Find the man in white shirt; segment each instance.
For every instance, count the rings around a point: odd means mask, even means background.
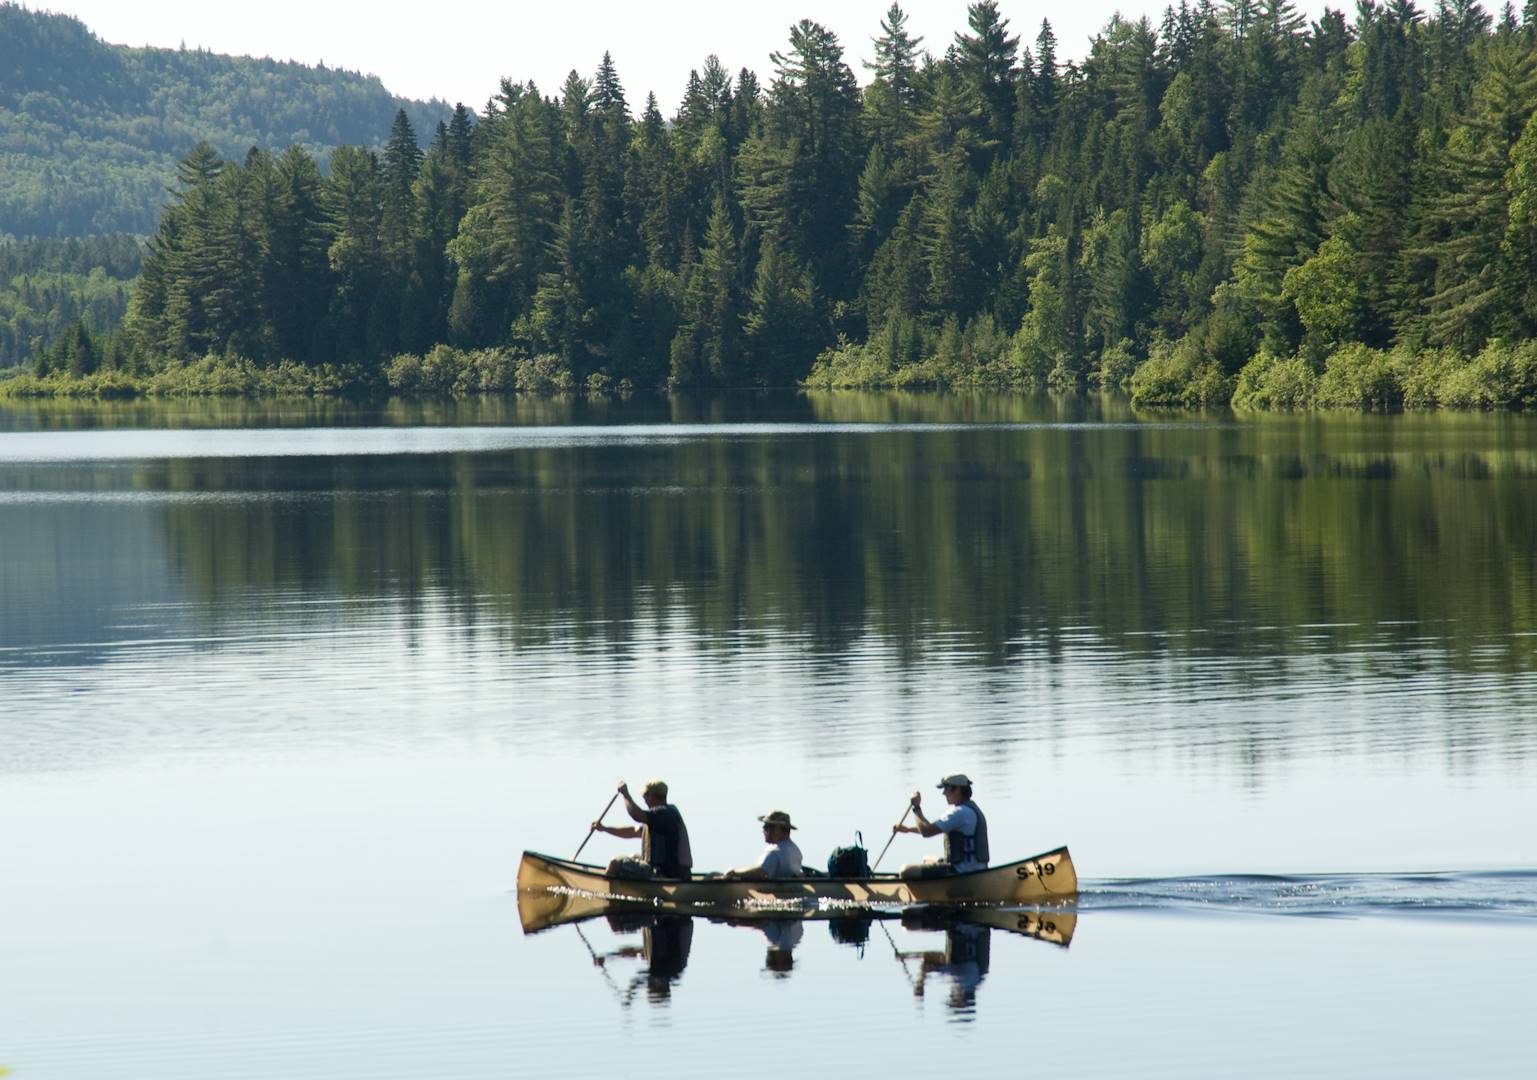
[[[790,832],[795,828],[787,812],[776,810],[760,817],[766,846],[756,864],[727,870],[722,876],[729,879],[761,880],[765,879],[796,878],[803,876],[802,857],[799,847],[790,839]]]
[[[944,778],[938,786],[943,791],[950,810],[932,821],[925,817],[921,807],[921,793],[914,792],[911,802],[916,826],[899,825],[893,827],[894,832],[916,833],[926,837],[945,835],[945,853],[942,861],[913,864],[902,867],[900,874],[906,878],[940,876],[986,869],[990,857],[985,816],[972,799],[971,780],[964,774],[954,774]]]

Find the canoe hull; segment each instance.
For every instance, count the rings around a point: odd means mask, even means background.
[[[524,852],[518,876],[521,911],[526,905],[538,923],[583,899],[626,900],[681,906],[723,907],[758,904],[789,904],[823,900],[851,904],[1041,904],[1074,899],[1078,882],[1068,848],[1063,847],[1033,857],[973,872],[929,879],[903,879],[892,873],[858,878],[819,877],[765,881],[730,881],[714,876],[702,876],[686,881],[671,879],[633,880],[609,877],[604,867],[576,862],[534,852]]]

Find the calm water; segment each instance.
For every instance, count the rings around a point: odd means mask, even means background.
[[[1537,962],[1537,418],[1473,415],[1235,419],[1136,415],[1116,401],[814,394],[581,403],[48,406],[0,412],[0,1051],[15,1078],[605,1075],[660,1059],[674,1075],[767,1075],[793,1068],[873,1063],[898,1076],[967,1064],[1084,1076],[1530,1076]],[[1069,842],[1086,885],[1067,948],[996,926],[945,926],[885,916],[867,925],[605,919],[524,935],[512,889],[520,850],[573,851],[619,779],[668,778],[703,867],[745,862],[759,846],[756,814],[789,809],[810,862],[861,832],[878,849],[911,791],[959,769],[974,776],[998,854],[1015,858]],[[935,848],[903,836],[888,858],[911,862]],[[603,860],[628,848],[603,836],[586,853]]]

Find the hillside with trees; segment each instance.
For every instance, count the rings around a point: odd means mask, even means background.
[[[399,108],[426,130],[450,112],[447,104],[414,102],[391,95],[376,78],[346,71],[184,49],[130,48],[104,43],[75,18],[2,3],[0,13],[0,237],[79,236],[120,232],[153,233],[176,163],[201,140],[236,158],[254,146],[280,151],[292,144],[321,157],[342,143],[376,144]]]
[[[88,331],[106,331],[123,320],[132,286],[142,264],[141,242],[131,235],[117,234],[113,236],[0,242],[0,370],[20,365],[80,326]]]
[[[464,391],[538,387],[828,385],[1120,387],[1148,404],[1246,403],[1261,406],[1526,405],[1537,396],[1537,3],[1492,18],[1466,0],[1442,0],[1427,14],[1405,0],[1304,20],[1286,0],[1183,1],[1154,22],[1113,17],[1079,61],[1064,61],[1048,22],[1026,43],[992,0],[979,0],[950,42],[920,42],[895,4],[878,25],[862,87],[840,40],[812,20],[794,25],[765,82],[707,58],[669,118],[653,96],[635,110],[607,53],[590,79],[573,72],[553,95],[508,79],[480,119],[461,109],[420,148],[412,117],[397,112],[382,152],[343,146],[324,175],[303,147],[230,159],[204,144],[184,159],[121,333],[80,360],[56,351],[43,367],[84,372],[110,355],[117,379],[186,387],[189,365],[243,372],[230,386],[262,385],[263,372],[325,372],[319,384]]]

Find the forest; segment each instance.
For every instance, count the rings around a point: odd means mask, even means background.
[[[1141,405],[1521,406],[1537,398],[1537,0],[1492,17],[1467,0],[1440,0],[1429,13],[1404,0],[1304,20],[1287,0],[1184,1],[1154,22],[1113,17],[1079,60],[1062,61],[1048,21],[1026,42],[992,0],[980,0],[950,42],[922,42],[894,3],[876,27],[862,85],[840,40],[813,20],[792,26],[766,80],[705,60],[670,119],[652,95],[635,111],[608,53],[590,78],[572,72],[554,94],[508,79],[478,115],[461,106],[421,144],[409,114],[398,111],[381,151],[340,145],[324,170],[303,146],[228,159],[204,143],[183,159],[120,331],[66,335],[11,392],[312,388],[370,386],[409,391],[810,385],[1127,388]]]
[[[106,331],[120,323],[126,311],[131,287],[142,266],[142,247],[133,235],[118,234],[109,236],[0,242],[0,369],[12,368],[33,358],[39,352],[82,327],[88,331]]]
[[[447,104],[413,102],[391,95],[377,78],[347,71],[263,59],[224,56],[197,49],[126,48],[102,42],[77,19],[0,2],[0,237],[81,237],[123,232],[145,235],[153,232],[177,161],[200,139],[233,156],[254,145],[280,150],[293,143],[321,156],[340,143],[354,142],[377,146],[397,109],[404,108],[420,126],[448,116]]]

